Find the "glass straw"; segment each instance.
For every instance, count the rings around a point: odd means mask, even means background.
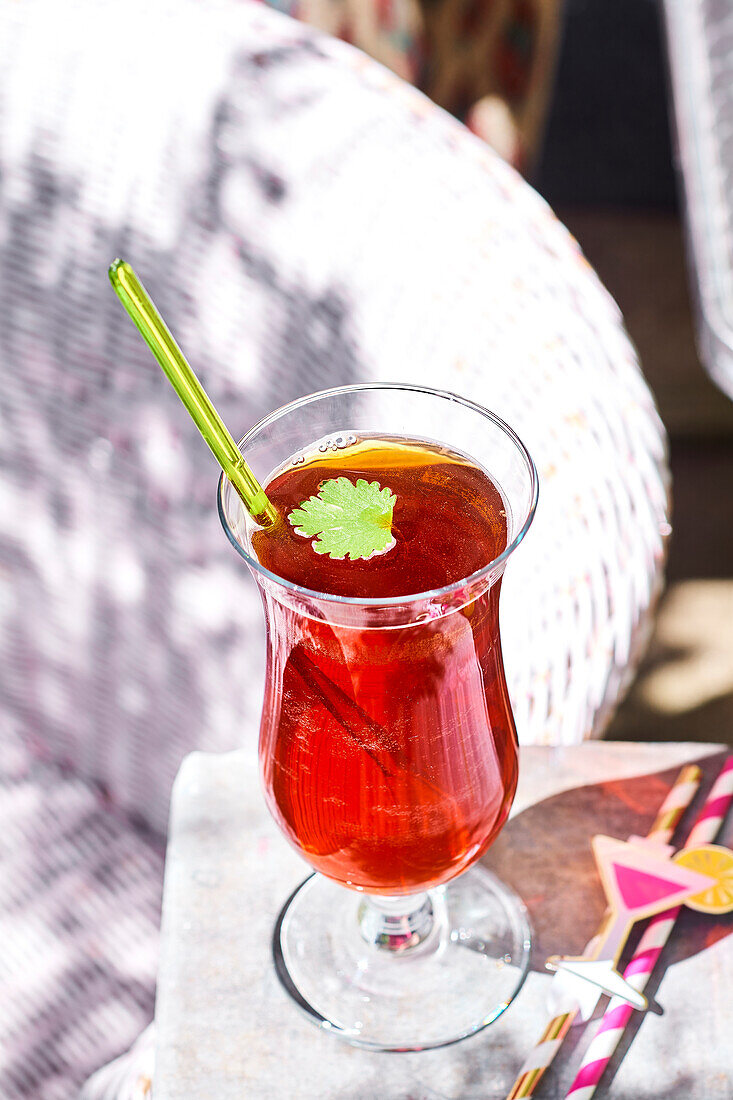
[[[194,372],[184,356],[133,268],[125,261],[116,259],[109,268],[110,280],[119,298],[198,428],[204,439],[255,521],[265,527],[273,526],[278,521],[278,514],[248,465]]]

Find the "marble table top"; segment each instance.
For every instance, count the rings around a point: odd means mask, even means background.
[[[301,1100],[374,1100],[501,1100],[547,1019],[545,996],[550,979],[542,966],[549,953],[579,953],[600,919],[604,903],[591,858],[589,839],[597,831],[620,837],[645,833],[681,764],[699,761],[705,773],[700,797],[707,790],[726,750],[717,745],[593,743],[563,748],[527,747],[522,750],[520,786],[511,819],[484,861],[526,899],[534,930],[531,971],[516,1001],[500,1019],[480,1034],[444,1050],[407,1054],[376,1054],[351,1048],[308,1023],[280,987],[270,959],[271,929],[284,900],[310,870],[280,836],[263,803],[254,755],[243,751],[222,755],[195,753],[187,758],[175,783],[166,871],[162,949],[156,1016],[158,1040],[154,1100],[294,1098]],[[634,1019],[596,1095],[617,1100],[728,1100],[733,1072],[733,917],[711,918],[687,911],[682,917],[647,988],[658,1010]],[[538,1092],[548,1100],[563,1097],[595,1027],[574,1029]],[[733,823],[729,820],[720,842],[733,842]]]

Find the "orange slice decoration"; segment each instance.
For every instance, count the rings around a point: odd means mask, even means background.
[[[705,875],[716,880],[714,885],[686,899],[684,904],[695,911],[711,914],[723,914],[733,911],[733,851],[717,845],[707,845],[686,850],[682,850],[672,858],[675,863],[689,869]]]

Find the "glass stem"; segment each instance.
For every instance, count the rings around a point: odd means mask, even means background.
[[[431,932],[434,922],[433,905],[426,891],[418,894],[403,896],[386,896],[366,895],[359,908],[358,917],[362,937],[370,944],[389,951],[400,952],[413,948],[424,941]]]

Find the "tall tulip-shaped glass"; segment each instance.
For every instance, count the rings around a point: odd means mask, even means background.
[[[517,788],[517,738],[505,679],[499,632],[499,592],[505,564],[530,527],[538,497],[535,464],[514,432],[493,413],[448,393],[416,387],[372,384],[320,392],[277,410],[251,429],[239,447],[262,482],[312,453],[315,441],[334,450],[364,436],[407,437],[450,448],[490,475],[500,492],[507,523],[506,547],[473,574],[441,589],[387,598],[336,596],[292,583],[264,568],[253,548],[256,527],[225,477],[219,483],[219,512],[226,533],[251,570],[261,591],[267,627],[267,671],[259,750],[264,789],[271,813],[289,841],[316,871],[292,894],[277,920],[273,941],[276,969],[285,988],[314,1022],[356,1045],[383,1050],[419,1050],[453,1042],[486,1026],[504,1010],[522,983],[529,957],[529,931],[522,903],[478,861],[505,824]]]

